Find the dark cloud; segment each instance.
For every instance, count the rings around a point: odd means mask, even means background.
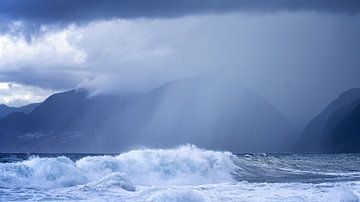
[[[46,0],[2,0],[0,3],[0,16],[3,21],[14,21],[18,20],[26,22],[26,26],[35,27],[41,24],[50,24],[65,25],[69,23],[84,23],[95,20],[118,18],[165,18],[192,15],[216,13],[237,12],[267,12],[290,11],[310,11],[331,13],[356,14],[360,13],[360,1],[356,0],[315,0],[311,1],[295,0],[120,0],[74,0],[56,0],[52,1]]]
[[[49,89],[61,90],[81,86],[92,88],[102,92],[147,90],[165,82],[186,76],[197,74],[227,71],[239,74],[239,81],[265,97],[289,117],[301,120],[307,120],[317,113],[341,92],[350,88],[359,87],[360,59],[357,55],[360,51],[359,1],[299,1],[295,0],[281,1],[260,1],[256,0],[248,1],[241,0],[235,1],[224,0],[220,1],[172,1],[166,4],[162,1],[101,1],[101,5],[96,1],[52,1],[51,5],[46,1],[0,1],[0,16],[10,21],[21,20],[27,25],[55,24],[66,25],[71,22],[84,23],[100,19],[125,18],[130,20],[118,20],[99,21],[81,26],[69,26],[62,30],[49,29],[26,44],[22,39],[11,34],[0,35],[0,81],[13,82]],[[231,12],[242,11],[242,13],[227,15],[212,15],[177,18],[177,16]],[[16,32],[21,23],[12,25],[12,30]],[[311,12],[278,12],[280,11],[313,11]],[[146,16],[147,20],[131,20]],[[253,12],[257,15],[246,15]]]

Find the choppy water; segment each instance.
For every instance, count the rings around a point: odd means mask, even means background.
[[[117,155],[77,154],[54,155],[44,154],[38,156],[23,154],[0,154],[0,201],[75,201],[79,200],[90,201],[328,201],[359,201],[360,193],[360,154],[307,155],[285,154],[275,154],[235,155],[231,153],[203,150],[191,145],[187,145],[176,148],[164,150],[155,149],[135,150]]]

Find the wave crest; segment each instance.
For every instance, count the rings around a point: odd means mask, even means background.
[[[187,145],[172,149],[151,149],[135,150],[120,154],[116,156],[99,156],[85,157],[75,162],[66,157],[46,158],[33,157],[25,161],[14,163],[4,163],[0,164],[0,186],[7,187],[11,186],[18,187],[42,187],[46,188],[67,187],[77,185],[111,187],[114,185],[118,185],[126,190],[135,190],[135,185],[194,185],[216,183],[233,181],[232,174],[237,167],[233,161],[236,157],[229,152],[221,152],[204,150],[192,145]]]

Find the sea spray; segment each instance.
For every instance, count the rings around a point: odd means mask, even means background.
[[[57,188],[62,187],[68,187],[77,185],[98,186],[100,180],[111,182],[111,177],[119,179],[119,172],[122,176],[123,182],[117,182],[120,184],[128,184],[128,187],[140,185],[146,186],[159,185],[195,185],[228,182],[234,181],[232,174],[237,167],[233,161],[236,157],[229,152],[211,151],[200,149],[193,145],[185,145],[172,149],[151,149],[135,150],[120,154],[116,156],[93,156],[85,157],[75,162],[66,157],[62,156],[53,158],[47,158],[33,157],[25,161],[14,163],[6,163],[0,164],[0,185],[4,187],[12,186],[17,187]]]
[[[171,149],[139,149],[116,155],[82,154],[66,154],[62,155],[48,154],[43,154],[27,159],[26,155],[8,154],[2,156],[9,162],[9,156],[24,159],[21,161],[0,163],[0,201],[72,201],[76,200],[93,201],[196,201],[338,201],[359,201],[360,191],[360,154],[265,154],[242,154],[234,155],[229,152],[211,151],[198,148],[192,145],[186,145]]]
[[[186,145],[173,149],[155,149],[135,150],[112,157],[107,156],[99,157],[86,157],[76,162],[77,165],[89,178],[103,176],[115,172],[120,172],[125,173],[130,180],[136,185],[192,185],[233,181],[232,174],[236,168],[232,158],[237,158],[228,152],[219,152],[200,149],[192,145]]]

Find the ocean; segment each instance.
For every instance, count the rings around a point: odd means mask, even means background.
[[[261,202],[266,201],[344,201],[355,202],[360,200],[360,154],[233,154],[229,152],[215,151],[201,149],[193,145],[185,145],[170,149],[140,149],[118,154],[0,154],[0,201],[142,201],[179,201],[183,202],[192,201],[257,201]]]

